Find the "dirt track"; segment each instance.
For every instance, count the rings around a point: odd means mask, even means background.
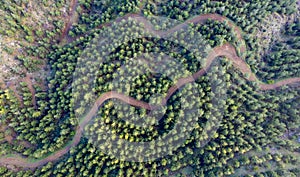
[[[34,161],[33,159],[25,158],[17,155],[13,157],[4,157],[0,158],[0,166],[6,166],[9,168],[14,168],[11,166],[17,166],[25,168],[36,168],[40,166],[44,165],[49,162],[55,161],[64,155],[69,152],[70,148],[77,146],[82,136],[82,130],[85,125],[90,121],[97,111],[99,106],[100,106],[107,100],[114,98],[118,99],[124,102],[134,106],[144,108],[150,110],[154,108],[147,103],[140,101],[122,94],[111,91],[103,94],[102,96],[97,99],[92,108],[84,118],[78,127],[75,135],[69,145],[42,159]],[[253,81],[258,81],[258,80],[249,67],[241,58],[237,56],[236,49],[232,45],[227,43],[222,46],[216,47],[212,50],[207,58],[205,67],[189,77],[179,79],[177,83],[172,87],[168,90],[166,98],[163,100],[162,104],[166,104],[167,100],[171,97],[177,89],[188,83],[193,82],[197,78],[205,74],[207,70],[210,66],[214,59],[220,56],[224,56],[232,60],[233,64],[237,68],[243,73],[249,75],[248,80]],[[152,26],[142,17],[138,17],[139,21],[144,24],[147,29],[157,34],[162,35],[169,33],[171,31],[177,30],[187,23],[197,23],[210,18],[216,20],[226,20],[226,18],[216,14],[208,14],[206,15],[201,15],[189,20],[185,23],[177,26],[168,31],[162,32],[158,31],[154,31]],[[297,82],[300,82],[300,78],[290,78],[273,84],[269,84],[259,83],[260,90],[267,90],[274,89],[281,86]],[[242,40],[242,34],[238,27],[230,23],[230,24],[234,29],[237,35],[238,39]],[[124,18],[130,17],[137,16],[138,15],[131,14]],[[241,51],[244,52],[246,48],[241,49]]]
[[[66,24],[62,31],[62,33],[59,40],[61,42],[65,37],[69,31],[72,25],[72,19],[74,15],[74,11],[75,12],[78,1],[79,0],[72,0],[70,6],[69,12],[69,16],[67,20]]]
[[[32,103],[36,110],[37,108],[36,100],[35,93],[35,88],[34,90],[33,85],[29,74],[28,73],[24,79],[24,83],[25,81],[28,85],[28,87],[31,93],[32,97]]]

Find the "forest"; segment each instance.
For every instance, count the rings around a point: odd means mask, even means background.
[[[206,177],[237,176],[252,177],[300,176],[300,42],[300,4],[295,0],[270,0],[258,1],[222,0],[218,1],[204,0],[114,0],[61,0],[57,1],[14,0],[0,3],[1,24],[0,31],[0,74],[0,175],[10,177],[35,177],[120,176],[162,176],[181,177],[187,176]]]

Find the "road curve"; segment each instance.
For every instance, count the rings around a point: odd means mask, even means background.
[[[42,159],[25,158],[20,155],[0,157],[0,166],[5,166],[12,169],[16,166],[20,167],[33,169],[58,159],[64,155],[69,152],[70,148],[78,145],[82,136],[82,130],[94,116],[100,106],[107,100],[115,98],[133,106],[144,108],[150,110],[154,109],[156,108],[147,103],[119,93],[112,91],[102,94],[96,101],[91,109],[83,119],[80,123],[76,130],[75,136],[72,139],[65,147]],[[235,47],[228,43],[224,44],[224,45],[213,48],[209,54],[206,60],[206,66],[202,69],[195,73],[191,76],[184,78],[179,79],[176,84],[169,89],[166,96],[163,100],[162,104],[165,105],[167,101],[179,88],[188,83],[192,82],[199,77],[205,74],[208,69],[213,61],[219,57],[223,56],[231,60],[234,66],[239,69],[242,73],[247,75],[249,81],[257,81],[260,89],[263,90],[268,90],[277,88],[287,84],[291,84],[293,83],[300,82],[300,78],[291,78],[280,81],[273,84],[267,84],[259,82],[257,78],[245,61],[238,57]],[[226,18],[216,14],[208,14],[204,15],[201,15],[187,21],[186,23],[197,23],[207,19],[222,20],[226,20]],[[242,39],[241,31],[234,24],[230,24],[234,29],[237,34],[238,39]],[[148,30],[153,31],[153,26],[149,26],[148,21],[140,20],[145,25]],[[155,31],[156,34],[162,35],[167,32],[159,32]],[[182,26],[182,24],[175,27],[175,29],[180,29]],[[138,15],[132,14],[127,15],[130,16],[136,16]],[[242,48],[241,51],[245,51],[245,48]],[[171,31],[175,31],[172,28]],[[143,17],[139,18],[143,19]]]

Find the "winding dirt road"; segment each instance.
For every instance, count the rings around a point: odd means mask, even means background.
[[[0,157],[0,165],[10,168],[14,166],[33,169],[41,166],[53,161],[57,160],[64,155],[69,152],[70,148],[77,146],[82,136],[83,131],[83,127],[85,127],[93,117],[97,111],[99,107],[107,100],[112,99],[118,99],[124,102],[133,106],[144,108],[148,110],[152,110],[156,108],[145,102],[137,100],[131,97],[112,91],[103,94],[98,98],[91,109],[88,113],[82,120],[77,128],[75,136],[72,139],[64,148],[59,150],[52,154],[42,159],[37,159],[25,158],[19,155]],[[238,57],[235,47],[228,43],[221,46],[213,48],[206,60],[206,66],[202,69],[195,73],[191,76],[184,78],[179,79],[175,85],[168,89],[167,96],[163,99],[162,104],[165,105],[167,101],[179,88],[188,83],[194,82],[194,80],[203,75],[204,75],[214,60],[221,56],[228,58],[232,61],[234,66],[239,69],[242,73],[248,76],[248,80],[257,82],[261,90],[267,90],[274,89],[280,87],[284,85],[293,83],[300,82],[300,78],[292,78],[288,79],[272,84],[267,84],[259,82],[256,76],[252,72],[250,68],[245,61]],[[226,18],[216,14],[209,14],[205,15],[201,15],[193,18],[185,23],[198,23],[208,19],[221,20],[227,20]],[[229,22],[229,25],[233,28],[237,35],[238,39],[242,40],[242,33],[239,28],[234,25],[233,23]],[[162,35],[179,29],[185,24],[182,24],[177,26],[166,32],[155,31],[156,34]],[[141,17],[139,21],[145,25],[146,29],[153,31],[153,26]],[[131,14],[124,18],[131,17],[139,15]],[[243,53],[246,49],[244,46],[241,50]]]

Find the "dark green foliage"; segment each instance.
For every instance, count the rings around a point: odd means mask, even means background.
[[[36,106],[27,83],[21,82],[17,90],[20,94],[21,101],[9,91],[0,91],[0,109],[1,123],[7,124],[10,130],[16,133],[16,140],[10,144],[5,139],[5,135],[11,132],[0,133],[0,150],[2,154],[17,152],[25,156],[41,159],[66,146],[71,140],[95,99],[105,93],[112,90],[142,101],[156,105],[160,104],[170,88],[176,84],[177,80],[191,75],[203,68],[207,54],[207,46],[217,47],[229,42],[238,49],[241,42],[237,40],[235,32],[228,24],[227,20],[222,22],[209,19],[200,24],[191,25],[171,35],[175,40],[159,39],[147,34],[147,37],[137,38],[121,43],[115,38],[112,44],[98,44],[98,38],[112,35],[108,28],[100,25],[107,25],[115,19],[130,13],[141,13],[148,18],[152,15],[165,16],[182,21],[199,14],[216,13],[233,22],[242,29],[247,47],[245,57],[252,70],[265,80],[271,82],[275,80],[299,76],[299,21],[289,24],[283,29],[282,34],[287,36],[286,40],[277,42],[263,58],[263,62],[259,63],[258,45],[255,36],[256,25],[268,15],[274,12],[282,14],[290,14],[295,11],[294,0],[280,1],[247,1],[229,0],[213,1],[199,0],[181,1],[177,0],[165,1],[121,1],[79,0],[77,10],[80,19],[69,31],[71,43],[61,46],[50,40],[58,32],[42,31],[35,31],[25,26],[18,26],[20,19],[16,16],[7,17],[5,21],[12,27],[10,31],[0,30],[1,34],[9,35],[21,29],[29,42],[35,42],[39,45],[29,47],[25,54],[16,58],[30,71],[36,71],[37,66],[43,64],[38,60],[32,60],[27,56],[38,56],[47,59],[50,72],[47,78],[46,90],[34,85]],[[269,91],[259,91],[256,82],[250,82],[226,58],[218,57],[200,78],[196,78],[195,84],[186,84],[174,93],[166,103],[165,107],[152,112],[143,108],[120,104],[117,99],[110,99],[98,107],[98,112],[87,126],[81,128],[84,132],[80,142],[58,161],[53,161],[32,171],[11,172],[4,167],[0,168],[0,176],[167,176],[184,174],[184,170],[189,169],[192,176],[231,176],[241,168],[256,172],[245,176],[299,176],[299,159],[290,154],[299,154],[299,145],[294,142],[298,138],[295,132],[299,131],[299,88],[291,86]],[[132,142],[149,142],[169,133],[181,119],[189,121],[196,119],[195,128],[181,146],[168,155],[148,162],[128,162],[110,156],[101,151],[102,131],[107,127],[114,132],[116,137]],[[123,35],[129,38],[136,33],[143,33],[140,24],[130,21],[118,23],[121,27],[113,30],[115,34]],[[204,45],[197,48],[202,54],[189,50],[190,45],[195,44],[196,33],[204,39]],[[0,5],[0,8],[15,14],[24,12],[18,7],[20,2],[15,2],[16,6]],[[133,121],[138,121],[142,118],[150,119],[151,126],[145,128],[134,125]],[[162,68],[166,64],[171,74],[153,73],[156,68]],[[268,169],[268,163],[275,163],[279,168],[275,170],[267,170],[257,174],[257,169]],[[169,143],[175,142],[189,131],[185,130],[171,138]],[[184,71],[170,63],[163,63],[164,59],[180,64]],[[259,152],[272,146],[279,153],[273,153],[274,149],[268,150],[264,153],[250,154],[254,152]],[[122,71],[124,64],[130,73],[124,79]],[[26,147],[16,141],[28,141],[32,146]],[[136,66],[134,62],[143,57],[144,64]],[[53,24],[60,30],[64,25],[58,21]],[[151,20],[159,28],[163,29],[169,25],[159,26],[158,22]],[[286,164],[296,168],[285,169],[280,168]],[[162,112],[164,113],[159,121],[154,118]],[[57,1],[56,6],[61,6],[64,1]],[[199,97],[195,97],[193,90],[197,90]],[[285,149],[291,153],[280,154]],[[127,122],[124,117],[133,117]],[[185,31],[194,36],[187,37]],[[90,73],[86,73],[86,63]],[[42,39],[36,41],[35,35]],[[127,149],[132,153],[136,149]],[[160,97],[152,97],[155,93]],[[159,152],[159,148],[151,151]],[[95,78],[89,78],[94,73]],[[200,109],[192,111],[195,107]]]
[[[300,39],[299,35],[300,35],[298,26],[300,25],[299,20],[296,20],[294,23],[286,25],[285,29],[283,29],[282,34],[285,38],[283,41],[279,41],[275,43],[267,54],[263,57],[263,61],[261,64],[259,74],[263,79],[272,81],[273,80],[279,80],[292,77],[300,77],[300,46],[299,39]]]

